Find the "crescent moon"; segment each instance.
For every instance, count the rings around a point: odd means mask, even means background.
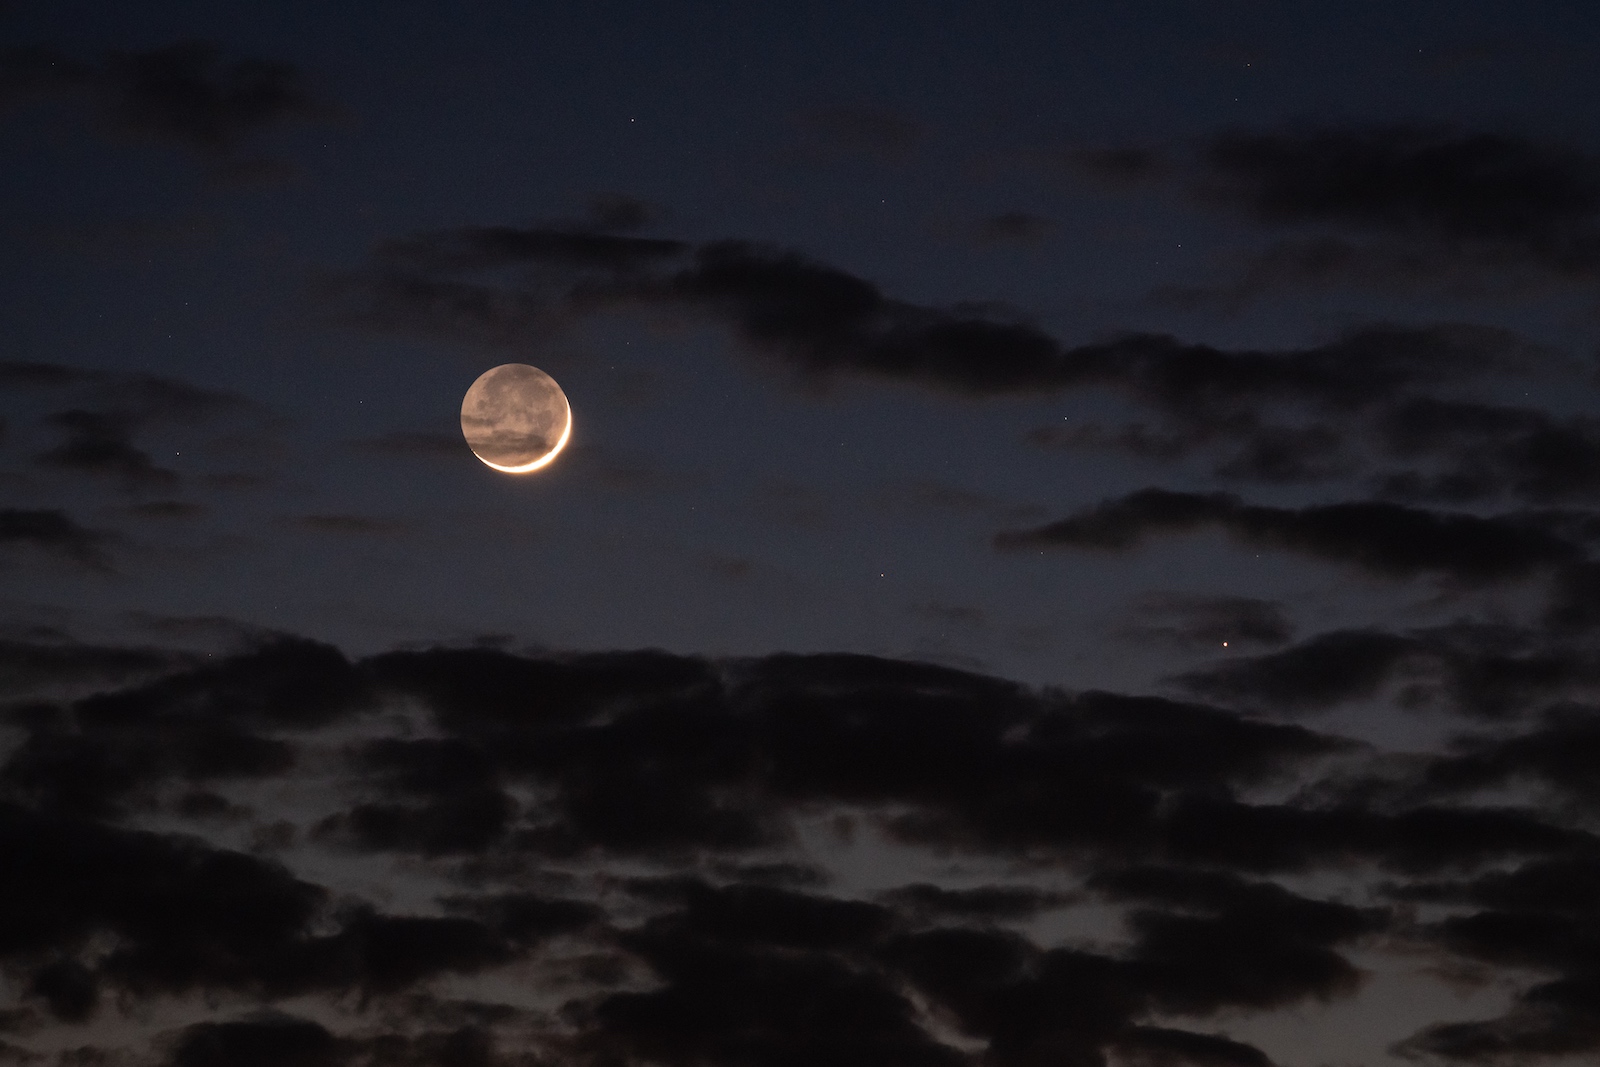
[[[571,408],[561,387],[545,371],[523,364],[504,364],[485,372],[475,380],[463,399],[461,410],[462,433],[475,456],[487,466],[505,473],[520,474],[534,472],[550,464],[569,442],[572,428]]]

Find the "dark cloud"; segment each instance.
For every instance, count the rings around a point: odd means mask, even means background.
[[[1600,1016],[1593,1008],[1600,986],[1593,978],[1546,983],[1520,995],[1511,1013],[1486,1021],[1435,1025],[1395,1046],[1396,1053],[1412,1059],[1427,1057],[1467,1063],[1499,1063],[1591,1053],[1600,1047]]]
[[[296,524],[306,530],[321,533],[367,535],[391,534],[405,530],[404,525],[393,521],[355,515],[332,514],[302,516],[295,520]]]
[[[1242,918],[1217,901],[1206,901],[1202,914],[1136,913],[1134,923],[1149,922],[1130,954],[1119,958],[1060,948],[1042,951],[1020,936],[993,930],[946,928],[894,938],[881,952],[927,997],[948,1013],[966,1035],[988,1041],[985,1062],[1004,1065],[1052,1062],[1099,1064],[1108,1049],[1133,1063],[1197,1065],[1270,1064],[1262,1051],[1224,1036],[1137,1024],[1132,1020],[1159,1007],[1181,988],[1178,1003],[1189,1003],[1189,995],[1230,1003],[1294,1001],[1312,989],[1343,985],[1354,978],[1348,963],[1326,946],[1359,935],[1371,921],[1267,886],[1243,886],[1235,892],[1267,904],[1264,926],[1282,936],[1290,926],[1296,931],[1277,944],[1263,928],[1259,939],[1236,929]],[[1208,993],[1206,982],[1219,981]]]
[[[1279,294],[1349,288],[1390,296],[1448,296],[1460,300],[1483,300],[1537,292],[1566,275],[1557,274],[1519,250],[1498,247],[1422,241],[1392,235],[1354,238],[1326,234],[1275,240],[1260,250],[1244,255],[1234,277],[1220,284],[1170,284],[1157,287],[1149,294],[1153,304],[1191,310],[1218,310],[1234,315],[1253,302]]]
[[[1487,387],[1506,374],[1558,374],[1551,356],[1504,333],[1442,326],[1416,330],[1366,329],[1322,346],[1283,352],[1230,352],[1151,339],[1124,339],[1108,351],[1077,349],[1068,354],[1087,362],[1088,383],[1114,388],[1158,417],[1152,421],[1137,417],[1118,427],[1089,422],[1046,426],[1027,435],[1029,442],[1049,448],[1114,450],[1146,460],[1172,463],[1196,454],[1208,460],[1216,478],[1286,485],[1360,476],[1384,498],[1457,503],[1512,498],[1540,504],[1590,502],[1600,491],[1600,434],[1589,417],[1558,418],[1536,409],[1430,396],[1458,372],[1460,381],[1480,380]]]
[[[972,395],[1057,391],[1094,386],[1117,389],[1183,423],[1205,427],[1250,419],[1252,409],[1266,400],[1309,402],[1331,411],[1359,410],[1405,386],[1475,375],[1506,367],[1526,347],[1505,332],[1468,327],[1370,328],[1308,350],[1292,352],[1230,352],[1158,335],[1140,335],[1068,349],[1038,327],[900,303],[854,275],[789,253],[733,241],[701,246],[694,266],[672,277],[665,285],[638,291],[648,301],[670,300],[698,306],[727,320],[752,347],[780,356],[808,375],[852,373],[912,382]]]
[[[113,53],[107,57],[102,77],[111,95],[109,103],[113,122],[122,129],[185,142],[203,150],[215,152],[230,150],[239,140],[262,129],[291,121],[326,117],[329,110],[303,87],[300,73],[292,64],[251,58],[225,59],[217,47],[206,42],[187,42],[145,52]]]
[[[702,937],[668,922],[625,936],[625,947],[647,962],[664,983],[657,991],[612,994],[583,1016],[586,1051],[603,1057],[686,1065],[728,1060],[758,1067],[790,1067],[821,1062],[862,1066],[890,1062],[920,1067],[960,1067],[966,1057],[932,1038],[917,1022],[912,1003],[885,978],[825,953],[783,953]]]
[[[459,897],[446,899],[443,903],[453,910],[466,913],[482,921],[516,944],[529,946],[559,935],[571,933],[601,923],[604,918],[604,911],[595,905],[569,900],[551,899],[524,892],[487,897]]]
[[[1272,1067],[1272,1062],[1264,1053],[1252,1046],[1213,1034],[1202,1034],[1168,1028],[1142,1026],[1133,1028],[1119,1039],[1115,1047],[1132,1067]]]
[[[1356,970],[1334,947],[1383,928],[1386,921],[1381,912],[1300,897],[1272,883],[1253,883],[1234,876],[1161,868],[1137,868],[1096,875],[1089,885],[1114,899],[1181,907],[1186,913],[1176,914],[1167,908],[1135,907],[1127,921],[1135,936],[1130,967],[1162,1010],[1184,1013],[1206,1013],[1226,1004],[1264,1008],[1312,997],[1324,999],[1354,991],[1360,980]]]
[[[1545,624],[1561,632],[1584,632],[1600,625],[1600,564],[1586,562],[1561,570],[1552,584],[1552,595],[1544,616]]]
[[[1067,149],[1058,157],[1076,172],[1109,185],[1124,187],[1139,185],[1164,177],[1173,169],[1172,163],[1162,152],[1150,147],[1134,145],[1092,147],[1083,146]]]
[[[387,996],[440,973],[471,973],[512,960],[519,951],[514,941],[475,919],[381,915],[366,905],[331,916],[327,891],[297,879],[276,864],[237,853],[211,849],[197,841],[33,815],[8,806],[0,811],[0,835],[7,853],[31,877],[4,886],[5,921],[0,922],[0,957],[24,956],[44,950],[75,951],[96,935],[115,935],[118,946],[98,959],[95,977],[136,994],[232,989],[273,998],[319,989]],[[326,933],[315,928],[332,917],[338,920]]]
[[[78,383],[89,377],[89,373],[71,367],[44,362],[4,361],[0,363],[0,388],[12,390],[59,387]]]
[[[324,120],[334,111],[310,92],[299,69],[292,64],[250,57],[229,57],[216,44],[200,41],[187,41],[145,51],[108,53],[100,63],[85,63],[45,48],[12,49],[0,55],[0,105],[32,94],[85,94],[96,103],[109,130],[177,143],[216,158],[230,157],[244,141],[265,130],[298,121]]]
[[[1049,237],[1056,228],[1056,224],[1048,218],[1022,211],[1010,211],[989,216],[981,220],[976,229],[977,240],[983,244],[1035,244]]]
[[[291,1016],[207,1016],[169,1037],[168,1064],[324,1062],[341,1067],[510,1066],[513,1044],[582,1062],[921,1063],[952,1067],[1060,1062],[1262,1066],[1265,1053],[1216,1029],[1226,1015],[1355,995],[1363,980],[1349,953],[1399,931],[1451,960],[1555,970],[1487,1030],[1422,1029],[1407,1050],[1471,1049],[1494,1035],[1527,1050],[1581,1029],[1593,899],[1595,840],[1557,808],[1490,804],[1508,784],[1541,782],[1576,804],[1593,803],[1593,712],[1551,712],[1522,732],[1460,738],[1448,753],[1404,762],[1395,788],[1353,788],[1323,765],[1368,766],[1364,746],[1210,706],[1152,697],[1040,690],[951,668],[844,654],[714,661],[659,652],[518,655],[498,649],[419,649],[351,661],[330,647],[282,637],[233,657],[172,661],[153,679],[108,677],[86,651],[82,669],[104,692],[12,709],[0,812],[0,850],[28,879],[0,878],[0,959],[18,971],[27,1000],[66,1026],[162,996],[200,993],[247,1011],[290,998],[369,1007],[360,1029],[342,1035]],[[147,795],[194,834],[271,835],[232,792],[250,780],[294,788],[342,807],[313,826],[314,848],[392,854],[442,886],[427,914],[391,913],[366,891],[331,890],[269,859],[120,822]],[[854,900],[801,860],[794,824],[847,812],[906,847],[930,849],[967,873]],[[551,1016],[496,1004],[435,1003],[434,980],[454,975],[511,976],[555,999]],[[1114,912],[1120,933],[1098,947],[1046,947],[1007,926],[1086,905]],[[1297,668],[1282,659],[1256,668],[1290,700],[1334,699],[1356,666]],[[1288,873],[1369,880],[1378,869],[1377,907],[1269,880]],[[1446,647],[1445,637],[1424,630],[1354,651],[1371,663]],[[1338,655],[1353,640],[1325,634],[1279,656]],[[1404,909],[1421,902],[1451,905],[1444,919],[1420,926]],[[986,1046],[981,1055],[936,1038],[929,1021]],[[1260,602],[1201,605],[1249,618]],[[1245,800],[1251,786],[1270,786],[1275,800]],[[1532,636],[1508,654],[1541,653]],[[1193,1029],[1151,1024],[1179,1014]],[[1007,877],[981,876],[998,858]]]
[[[1184,345],[1165,337],[1145,337],[1079,350],[1085,358],[1092,357],[1096,379],[1127,389],[1138,398],[1181,419],[1214,425],[1239,415],[1241,406],[1269,401],[1305,402],[1323,411],[1350,413],[1379,402],[1406,388],[1481,375],[1515,366],[1526,360],[1529,346],[1504,331],[1464,326],[1444,325],[1418,328],[1372,327],[1351,333],[1326,344],[1298,351],[1225,351],[1202,345]]]
[[[1281,603],[1254,598],[1167,593],[1156,593],[1141,597],[1136,606],[1141,622],[1128,626],[1124,631],[1127,636],[1138,639],[1157,637],[1192,645],[1214,646],[1244,643],[1281,644],[1293,636],[1294,628]]]
[[[1295,509],[1250,505],[1227,493],[1200,494],[1145,489],[1035,529],[1004,532],[994,538],[997,549],[1066,548],[1120,551],[1134,548],[1150,536],[1219,528],[1244,543],[1280,549],[1357,567],[1393,579],[1432,574],[1469,584],[1513,580],[1577,560],[1581,547],[1545,529],[1535,521],[1514,515],[1489,518],[1424,510],[1383,502],[1352,502]]]
[[[334,318],[350,323],[498,345],[528,344],[566,328],[578,316],[627,308],[696,311],[727,323],[750,346],[783,359],[810,378],[845,372],[914,381],[944,389],[979,394],[1060,389],[1084,376],[1062,360],[1057,342],[1036,327],[895,302],[863,279],[791,253],[739,242],[711,243],[696,250],[693,265],[673,273],[644,274],[640,268],[687,253],[683,243],[582,232],[489,228],[428,235],[388,245],[383,255],[394,267],[329,280],[320,288]],[[521,288],[442,276],[443,272],[476,271],[521,263],[610,273],[604,276]]]
[[[379,256],[397,264],[436,271],[482,270],[521,264],[542,264],[620,272],[646,267],[656,262],[681,256],[689,247],[683,242],[576,230],[475,227],[390,242],[379,248]]]
[[[0,922],[0,954],[73,950],[97,930],[117,934],[124,942],[101,963],[101,970],[134,985],[153,983],[182,989],[208,979],[226,983],[251,976],[275,964],[266,954],[294,941],[322,903],[323,893],[274,866],[238,854],[212,851],[195,842],[40,817],[6,805],[0,812],[0,831],[8,856],[31,877],[5,882],[4,920]],[[115,870],[115,880],[102,876]]]
[[[236,1064],[245,1067],[288,1067],[302,1064],[319,1067],[507,1067],[526,1060],[500,1055],[492,1033],[474,1022],[449,1030],[339,1037],[317,1022],[270,1011],[227,1022],[193,1023],[170,1037],[164,1067],[222,1067]]]
[[[169,499],[149,501],[131,505],[126,510],[128,514],[141,518],[165,520],[195,518],[205,513],[205,507],[195,503]]]
[[[279,423],[271,414],[241,395],[152,374],[41,363],[11,363],[0,369],[0,392],[13,393],[29,424],[40,416],[27,408],[40,401],[23,393],[43,393],[57,409],[40,420],[55,439],[53,446],[33,452],[32,462],[51,471],[97,478],[138,494],[169,492],[182,482],[178,473],[159,464],[140,439],[176,429],[191,440],[200,426],[208,436],[191,447],[202,458],[219,453],[218,444],[233,449],[259,446]],[[126,511],[143,518],[182,518],[196,514],[197,506],[177,501],[151,501]]]
[[[17,545],[30,547],[72,562],[98,569],[108,569],[105,551],[112,539],[108,534],[84,528],[60,509],[27,510],[23,509],[0,509],[0,545]]]
[[[663,210],[654,203],[624,194],[610,193],[592,196],[587,205],[588,222],[595,229],[602,232],[630,232],[641,229],[660,221],[664,214]]]
[[[1600,262],[1600,160],[1572,147],[1513,133],[1403,124],[1224,132],[1201,144],[1192,183],[1203,201],[1236,209],[1266,225],[1303,231],[1251,254],[1237,279],[1219,286],[1168,287],[1154,294],[1161,301],[1232,308],[1285,289],[1354,286],[1387,293],[1445,291],[1457,297],[1479,299],[1547,288],[1554,282],[1589,282]]]
[[[1375,630],[1341,630],[1320,634],[1300,644],[1269,655],[1228,659],[1176,677],[1175,681],[1195,694],[1234,705],[1291,714],[1324,709],[1343,702],[1374,698],[1394,684],[1394,698],[1405,707],[1435,706],[1487,718],[1505,717],[1554,699],[1588,697],[1600,679],[1600,664],[1587,650],[1541,642],[1539,634],[1506,626],[1454,626],[1398,634]]]
[[[1375,631],[1337,631],[1320,635],[1284,651],[1266,656],[1236,659],[1181,676],[1179,682],[1195,693],[1213,699],[1289,712],[1323,708],[1345,701],[1373,696],[1400,665],[1424,652],[1418,642],[1401,636]]]
[[[332,723],[367,706],[369,681],[334,648],[308,640],[273,635],[249,650],[120,690],[96,693],[73,703],[70,719],[85,736],[100,731],[143,733],[158,741],[167,731],[187,723],[203,728],[229,727],[261,732],[315,728]]]
[[[824,153],[862,155],[887,160],[901,159],[908,155],[923,142],[927,134],[922,124],[909,116],[883,108],[861,105],[835,105],[807,111],[798,116],[796,122],[812,150]]]
[[[1035,327],[898,304],[885,297],[875,286],[845,272],[787,253],[738,242],[725,242],[700,247],[694,266],[639,294],[645,301],[670,301],[698,307],[728,321],[748,344],[784,358],[806,375],[823,376],[842,371],[907,380],[977,395],[1064,387],[1075,375],[1061,360],[1058,342]]]
[[[1465,956],[1494,965],[1529,967],[1557,976],[1520,991],[1507,1013],[1487,1020],[1429,1026],[1396,1047],[1399,1054],[1417,1058],[1426,1056],[1471,1064],[1591,1053],[1600,1048],[1600,1018],[1594,994],[1600,991],[1600,967],[1595,966],[1600,942],[1600,911],[1594,891],[1600,880],[1594,855],[1578,858],[1529,862],[1512,870],[1486,874],[1470,882],[1406,887],[1395,894],[1404,899],[1472,905],[1482,910],[1451,916],[1429,927],[1427,933],[1435,942]]]
[[[112,413],[70,410],[50,416],[49,423],[65,433],[66,439],[62,444],[39,455],[37,459],[41,464],[72,471],[113,477],[131,487],[156,489],[169,488],[178,482],[178,476],[172,471],[157,466],[148,454],[131,443],[132,419]]]
[[[1431,459],[1438,463],[1436,470],[1392,475],[1382,485],[1392,494],[1469,501],[1508,492],[1539,502],[1593,499],[1600,491],[1600,421],[1585,417],[1561,420],[1534,409],[1418,398],[1395,404],[1382,413],[1375,426],[1386,455],[1403,460]]]
[[[880,906],[863,902],[839,900],[770,886],[746,885],[712,887],[693,879],[664,882],[649,888],[651,895],[678,899],[684,906],[669,922],[657,923],[700,938],[719,940],[735,944],[757,944],[813,951],[862,947],[875,941],[890,928],[892,914]]]
[[[0,694],[9,699],[59,692],[91,691],[117,684],[127,684],[181,668],[191,662],[189,656],[160,649],[96,645],[62,639],[0,640]]]
[[[92,76],[93,68],[50,49],[38,47],[12,47],[0,52],[0,106],[10,106],[29,97],[48,94],[87,83]]]
[[[1514,242],[1547,255],[1584,254],[1572,238],[1600,209],[1600,166],[1581,153],[1517,136],[1414,126],[1330,128],[1270,133],[1227,132],[1214,138],[1203,148],[1202,161],[1222,183],[1217,192],[1269,222],[1330,222],[1365,229],[1411,233],[1441,238]]]
[[[220,1023],[200,1023],[186,1027],[172,1049],[166,1067],[290,1067],[295,1064],[310,1067],[341,1067],[348,1059],[342,1042],[318,1023],[286,1016],[268,1016],[261,1019]]]
[[[157,420],[180,423],[191,423],[230,414],[253,413],[259,416],[261,412],[252,402],[237,393],[200,387],[180,380],[149,374],[126,374],[92,371],[91,379],[101,385],[103,397],[114,400],[117,409],[125,411],[142,420]]]
[[[1101,1062],[1099,1050],[1125,1033],[1130,1017],[1144,1008],[1140,995],[1128,985],[1124,971],[1114,959],[1064,948],[1041,951],[1023,937],[1002,931],[950,928],[912,934],[892,941],[882,953],[924,994],[950,1015],[963,1033],[988,1040],[987,1060],[1000,1065],[1058,1062],[1093,1064]]]
[[[1344,436],[1325,423],[1303,427],[1266,426],[1255,430],[1246,436],[1239,450],[1216,466],[1215,473],[1220,478],[1282,484],[1324,480],[1350,471],[1351,464],[1343,454]]]
[[[38,718],[28,739],[14,749],[0,769],[0,786],[44,809],[88,817],[107,815],[128,799],[155,785],[173,780],[197,782],[219,778],[267,776],[283,772],[294,763],[294,748],[286,742],[261,735],[238,721],[218,716],[197,715],[182,703],[139,699],[137,688],[132,694],[99,694],[82,698],[66,713]],[[150,682],[142,693],[154,694],[193,679],[193,673]]]
[[[1069,348],[1035,324],[994,311],[919,305],[895,299],[866,279],[791,251],[735,240],[698,245],[573,229],[478,227],[427,234],[384,244],[373,268],[325,279],[319,289],[333,318],[346,323],[494,346],[535,346],[593,315],[631,311],[680,318],[689,313],[727,326],[746,349],[782,361],[807,385],[845,375],[884,379],[971,396],[1109,389],[1156,413],[1160,424],[1110,432],[1093,427],[1053,428],[1038,435],[1040,443],[1118,448],[1169,461],[1201,448],[1220,452],[1215,471],[1223,477],[1279,482],[1328,478],[1360,469],[1342,427],[1431,386],[1526,372],[1550,358],[1504,330],[1470,326],[1370,327],[1303,349],[1232,351],[1144,333]],[[1530,491],[1580,476],[1553,471],[1542,483],[1536,475],[1509,483]],[[1552,450],[1543,443],[1525,463],[1545,463]],[[1280,407],[1298,408],[1283,422],[1271,418]],[[520,279],[502,277],[508,267],[524,271]]]
[[[946,889],[928,883],[917,883],[883,894],[882,901],[915,916],[924,916],[933,918],[952,917],[981,921],[1026,919],[1044,910],[1069,902],[1072,898],[1064,894],[1048,892],[1029,886],[987,886],[965,890]]]
[[[28,992],[45,1000],[54,1016],[64,1022],[83,1022],[93,1015],[98,1003],[99,992],[94,974],[76,960],[60,960],[41,968],[34,973]]]
[[[330,321],[382,331],[412,334],[451,341],[494,346],[523,346],[559,332],[569,324],[569,315],[546,296],[492,285],[435,278],[413,273],[379,271],[356,275],[332,275],[316,282],[315,295]]]
[[[1557,826],[1526,810],[1489,806],[1461,807],[1418,805],[1391,812],[1351,804],[1325,807],[1284,804],[1253,805],[1193,795],[1174,808],[1162,828],[1166,854],[1181,863],[1217,866],[1254,874],[1309,870],[1326,864],[1365,860],[1408,874],[1474,866],[1494,861],[1589,850],[1595,842],[1591,835]]]
[[[421,803],[366,803],[323,821],[317,828],[318,835],[370,851],[394,850],[441,854],[481,852],[505,833],[517,808],[499,786],[494,762],[476,745],[455,741],[404,741],[388,739],[371,742],[352,754],[353,763],[390,796]]]
[[[536,823],[527,844],[560,851],[597,847],[627,852],[697,847],[735,850],[782,841],[788,834],[779,812],[790,803],[912,804],[918,811],[891,824],[907,840],[944,840],[989,849],[1094,847],[1148,835],[1160,792],[1221,780],[1254,780],[1330,750],[1333,743],[1299,729],[1251,723],[1201,706],[1091,693],[1057,705],[1008,684],[949,669],[853,657],[777,657],[740,666],[727,682],[706,663],[651,656],[543,662],[476,650],[394,654],[375,661],[382,676],[426,697],[460,737],[477,745],[450,758],[475,761],[490,755],[502,776],[530,776],[550,787],[551,820]],[[524,722],[515,694],[531,686],[546,694],[537,726]],[[458,776],[473,789],[489,785],[489,773]]]
[[[1428,770],[1426,784],[1449,795],[1513,784],[1539,783],[1553,788],[1589,810],[1600,808],[1600,788],[1589,769],[1600,755],[1600,717],[1592,706],[1564,702],[1546,711],[1535,727],[1512,737],[1462,739],[1456,753],[1435,762]]]
[[[466,446],[459,435],[410,431],[395,431],[375,437],[351,442],[352,446],[361,450],[385,455],[429,457],[447,456],[459,458]]]

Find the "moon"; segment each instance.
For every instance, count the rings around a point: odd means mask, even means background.
[[[460,417],[463,435],[474,454],[486,465],[501,472],[520,474],[536,471],[550,464],[569,442],[572,425],[570,406],[562,388],[544,371],[525,364],[505,364],[488,370],[476,379],[463,398]]]

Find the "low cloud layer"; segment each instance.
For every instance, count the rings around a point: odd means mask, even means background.
[[[283,637],[212,662],[56,642],[33,657],[82,693],[7,704],[9,746],[0,769],[0,844],[11,861],[0,881],[0,966],[22,999],[4,1018],[9,1048],[86,1046],[165,1064],[507,1064],[553,1056],[579,1063],[1037,1063],[1271,1064],[1268,1053],[1227,1030],[1236,1013],[1360,997],[1365,977],[1350,953],[1403,945],[1448,967],[1541,967],[1505,1016],[1485,1021],[1419,1018],[1396,1051],[1440,1064],[1517,1060],[1600,1049],[1588,1001],[1593,893],[1595,793],[1586,770],[1599,734],[1591,709],[1566,706],[1407,765],[1402,777],[1361,744],[1219,706],[1106,693],[1042,691],[945,668],[859,656],[780,656],[726,662],[640,651],[563,656],[436,648],[351,660],[327,645]],[[832,824],[836,843],[867,833],[911,855],[957,857],[980,881],[889,880],[880,891],[845,890],[801,829]],[[1194,686],[1231,700],[1252,684],[1273,709],[1329,697],[1306,669],[1276,669],[1271,656]],[[338,854],[394,871],[404,900],[321,881]],[[1422,639],[1318,639],[1278,660],[1344,644],[1382,671]],[[1489,802],[1486,793],[1514,780],[1537,785],[1549,801]],[[1284,879],[1315,874],[1345,888],[1311,892]],[[298,795],[264,808],[251,799],[282,785]],[[1049,914],[1070,933],[1041,935],[1032,923]],[[1441,919],[1416,919],[1417,903],[1447,907]]]

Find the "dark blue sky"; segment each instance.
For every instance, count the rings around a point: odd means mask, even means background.
[[[1588,3],[637,4],[56,3],[0,6],[0,680],[6,679],[0,839],[25,852],[51,818],[162,876],[182,834],[309,888],[282,952],[355,952],[336,938],[411,937],[351,919],[323,946],[317,893],[363,900],[373,922],[470,913],[496,946],[336,979],[307,962],[179,980],[115,947],[163,943],[113,899],[86,903],[49,943],[1,939],[0,1056],[94,1044],[136,1060],[206,1067],[239,1041],[328,1065],[439,1062],[446,1029],[486,1066],[535,1048],[557,1062],[780,1065],[791,1034],[759,997],[742,1009],[674,953],[730,952],[729,972],[802,949],[840,985],[818,1011],[888,1013],[811,1050],[831,1062],[1224,1064],[1469,1063],[1593,1055],[1595,969],[1541,942],[1504,946],[1482,931],[1515,911],[1591,945],[1600,918],[1493,881],[1594,877],[1594,790],[1554,752],[1593,752],[1600,426],[1594,414],[1600,271],[1600,18]],[[507,361],[539,365],[562,383],[574,411],[573,447],[539,475],[507,478],[478,464],[458,434],[460,397],[480,372]],[[1205,938],[1247,943],[1240,916],[1275,907],[1286,925],[1233,968],[1258,983],[1211,995]],[[386,1053],[357,997],[432,997],[439,1033],[395,1025],[410,1051]],[[715,1026],[655,1034],[653,990],[761,1039],[739,1052]],[[572,691],[593,721],[500,735],[500,704],[561,707]],[[989,952],[1027,962],[982,994],[940,976]],[[878,775],[789,744],[810,734],[881,755]],[[538,893],[553,949],[505,916],[514,892]],[[1034,895],[1012,906],[936,895],[1008,886]],[[1064,1005],[1113,986],[1123,1000],[1078,1018]],[[1195,752],[1183,774],[1127,752]],[[672,655],[671,669],[604,657],[643,648]],[[502,997],[523,1014],[474,1016],[459,1005]],[[591,950],[613,970],[552,977]],[[1044,1022],[1004,1014],[1026,986]],[[1081,827],[1060,811],[1121,813]],[[761,970],[765,998],[794,976]]]

